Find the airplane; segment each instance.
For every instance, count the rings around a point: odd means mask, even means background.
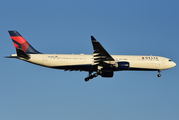
[[[164,70],[172,68],[177,64],[170,59],[164,57],[156,56],[147,56],[139,55],[141,56],[133,55],[110,55],[98,41],[92,36],[91,35],[91,39],[94,51],[92,55],[76,54],[43,54],[32,47],[17,31],[8,31],[15,47],[16,49],[16,54],[12,54],[12,55],[5,58],[16,58],[27,62],[46,67],[50,68],[59,69],[67,71],[85,71],[89,72],[89,74],[85,79],[85,81],[89,81],[91,79],[100,75],[100,76],[105,77],[113,77],[114,73],[114,72],[119,71],[137,70],[138,71],[158,71],[158,77],[161,77],[161,71]],[[91,73],[96,72],[93,74]]]

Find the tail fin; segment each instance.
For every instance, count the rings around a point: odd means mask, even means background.
[[[41,54],[41,53],[34,49],[21,35],[16,31],[8,31],[14,44],[15,47],[18,55],[18,53],[29,54]],[[22,52],[19,52],[20,51]]]

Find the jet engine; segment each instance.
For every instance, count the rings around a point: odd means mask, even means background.
[[[129,62],[117,62],[116,67],[117,69],[122,70],[127,70],[131,67],[130,66]]]
[[[113,77],[114,72],[107,72],[101,71],[100,75],[103,77]]]

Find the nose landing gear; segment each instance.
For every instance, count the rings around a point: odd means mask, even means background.
[[[161,73],[160,75],[161,71],[162,70],[158,70],[158,75],[156,76],[161,77]]]

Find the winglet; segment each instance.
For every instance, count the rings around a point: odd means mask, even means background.
[[[91,38],[92,41],[97,41],[92,35]]]

